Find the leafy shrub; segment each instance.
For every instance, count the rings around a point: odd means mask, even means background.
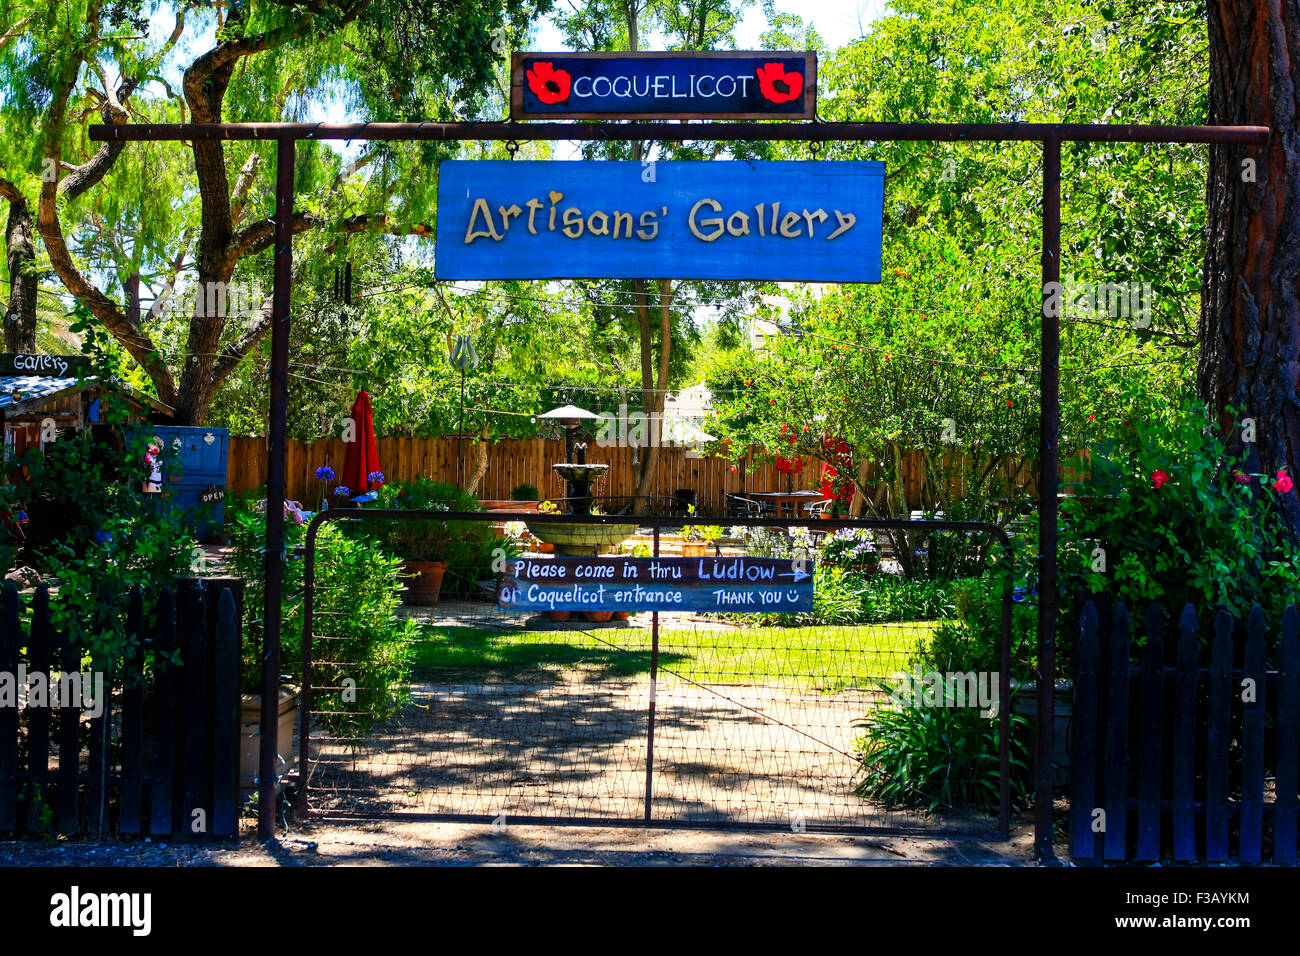
[[[316,537],[315,594],[316,630],[331,640],[316,643],[312,672],[315,719],[339,735],[360,735],[375,723],[392,715],[405,699],[410,668],[409,649],[419,630],[413,621],[400,621],[393,616],[400,602],[401,561],[384,552],[370,536],[347,533],[338,523],[328,522],[321,526]],[[231,567],[245,579],[244,632],[241,676],[244,693],[261,693],[262,614],[265,596],[264,556],[265,517],[237,503],[227,509],[227,528],[232,546]],[[304,565],[300,557],[293,557],[285,564],[282,607],[281,652],[282,670],[301,676],[304,580]],[[305,527],[288,522],[285,529],[286,546],[291,550],[303,543]],[[355,700],[345,700],[343,679],[356,680]]]
[[[820,558],[823,562],[842,567],[879,564],[879,555],[875,548],[873,534],[869,529],[847,527],[838,529],[823,540],[820,549]]]
[[[856,746],[861,758],[861,778],[855,789],[860,795],[881,801],[891,807],[921,807],[930,811],[957,806],[972,806],[986,813],[996,809],[999,797],[999,717],[983,716],[976,707],[939,706],[883,708],[854,725],[865,729]],[[1013,802],[1023,803],[1029,788],[1029,743],[1033,732],[1026,718],[1012,713],[1010,740],[1011,790]]]
[[[866,620],[871,623],[888,623],[905,621],[932,620],[950,617],[954,611],[952,592],[957,583],[951,581],[910,578],[888,573],[878,573],[862,579],[865,596]]]
[[[1245,461],[1228,454],[1203,406],[1193,404],[1171,409],[1147,396],[1130,394],[1131,418],[1120,426],[1110,454],[1095,458],[1081,497],[1065,499],[1061,508],[1060,593],[1067,608],[1079,592],[1109,592],[1140,615],[1151,601],[1161,602],[1169,616],[1176,616],[1187,602],[1201,611],[1223,609],[1242,619],[1257,601],[1274,621],[1300,591],[1300,550],[1288,540],[1286,518],[1281,513],[1280,491],[1289,489],[1292,477],[1254,473]]]
[[[523,483],[516,486],[511,492],[510,496],[512,501],[537,501],[540,497],[537,487],[528,483]]]
[[[448,565],[443,584],[443,594],[471,595],[477,593],[477,582],[495,577],[494,560],[500,556],[506,560],[517,555],[518,550],[508,539],[498,535],[490,521],[446,521],[433,517],[385,522],[380,533],[389,549],[404,560],[443,561]],[[390,482],[379,491],[379,507],[436,512],[482,512],[477,499],[454,484],[420,477],[410,482]]]
[[[1001,672],[1002,604],[1006,574],[994,572],[979,578],[971,578],[951,584],[952,614],[941,621],[913,657],[912,663],[924,670],[951,671]],[[1012,679],[1022,681],[1033,680],[1036,657],[1037,605],[1029,600],[1013,599],[1011,641]],[[1069,635],[1058,631],[1058,648],[1072,646]]]

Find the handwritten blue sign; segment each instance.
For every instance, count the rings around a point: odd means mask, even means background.
[[[696,279],[880,282],[884,172],[881,162],[782,161],[778,162],[446,161],[440,164],[435,275],[456,280],[662,277]]]
[[[664,611],[790,613],[813,610],[813,570],[806,561],[728,556],[699,558],[561,557],[552,559],[520,558],[510,561],[498,584],[498,606],[512,610],[622,612]]]
[[[815,116],[816,58],[814,53],[719,52],[630,53],[517,53],[513,56],[511,110],[514,120],[570,118],[762,118],[811,119]]]

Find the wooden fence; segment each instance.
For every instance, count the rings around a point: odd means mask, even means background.
[[[669,446],[662,448],[654,495],[669,499],[678,488],[694,490],[701,514],[724,514],[726,494],[813,488],[819,486],[819,465],[813,461],[791,477],[779,472],[773,463],[764,464],[751,471],[752,455],[739,461],[709,456],[691,457],[685,447]],[[563,440],[512,439],[488,445],[488,468],[478,489],[479,499],[507,500],[519,484],[534,484],[543,498],[563,497],[566,492],[550,466],[565,460]],[[463,444],[463,462],[456,438],[433,439],[387,437],[377,439],[380,469],[389,481],[428,477],[463,485],[472,467],[473,445],[468,437]],[[341,474],[347,445],[338,438],[309,443],[289,441],[286,458],[286,495],[314,511],[336,482],[327,487],[315,478],[316,469],[325,464]],[[267,443],[264,437],[231,437],[226,490],[232,494],[242,494],[264,486],[267,466]],[[601,497],[631,497],[635,490],[638,470],[634,462],[635,449],[625,446],[603,447],[590,443],[587,462],[610,464],[610,469],[594,490]],[[903,460],[904,484],[909,502],[919,501],[925,472],[920,452],[912,452]],[[1011,487],[1032,494],[1032,465],[1007,475]]]
[[[1246,619],[1244,645],[1233,641],[1239,623],[1225,612],[1215,616],[1213,639],[1203,648],[1196,611],[1189,604],[1180,615],[1177,641],[1164,639],[1162,610],[1153,604],[1145,618],[1138,642],[1123,603],[1113,609],[1103,597],[1082,607],[1072,726],[1071,853],[1077,861],[1184,861],[1260,863],[1270,842],[1273,863],[1295,865],[1297,857],[1297,795],[1300,784],[1300,612],[1288,606],[1274,639],[1268,639],[1264,613],[1256,605]]]
[[[13,692],[25,696],[32,675],[45,675],[49,689],[45,707],[33,695],[19,706],[0,706],[0,834],[144,834],[185,839],[237,836],[239,757],[239,664],[242,581],[224,579],[182,580],[175,593],[162,591],[152,622],[145,622],[138,588],[130,593],[125,632],[137,638],[137,650],[122,674],[94,665],[85,672],[82,648],[73,645],[51,625],[49,596],[44,584],[35,589],[30,626],[25,630],[20,621],[20,598],[13,583],[6,584],[0,604],[0,675],[17,675],[22,664],[30,680]],[[104,693],[85,716],[68,680],[60,682],[56,675],[91,674],[91,685],[102,674]],[[183,666],[143,668],[146,647],[158,657],[179,650]]]

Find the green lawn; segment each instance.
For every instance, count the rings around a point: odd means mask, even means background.
[[[875,682],[902,670],[915,645],[932,631],[937,622],[908,622],[897,624],[846,626],[774,627],[717,630],[674,627],[660,629],[660,668],[692,680],[715,683],[773,683],[829,691],[850,687],[875,686]],[[589,631],[530,631],[467,627],[426,627],[414,650],[414,675],[417,680],[456,681],[491,672],[500,677],[524,678],[529,671],[558,668],[582,668],[617,677],[649,673],[652,641],[649,628],[594,628]]]

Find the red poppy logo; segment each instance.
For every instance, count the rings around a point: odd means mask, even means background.
[[[529,89],[545,104],[561,103],[569,97],[571,89],[571,78],[569,73],[562,69],[555,69],[550,61],[538,61],[526,73]]]
[[[757,68],[756,72],[760,85],[760,91],[764,98],[770,102],[778,104],[794,101],[800,96],[803,90],[803,78],[801,74],[793,72],[787,73],[783,64],[775,62]]]

